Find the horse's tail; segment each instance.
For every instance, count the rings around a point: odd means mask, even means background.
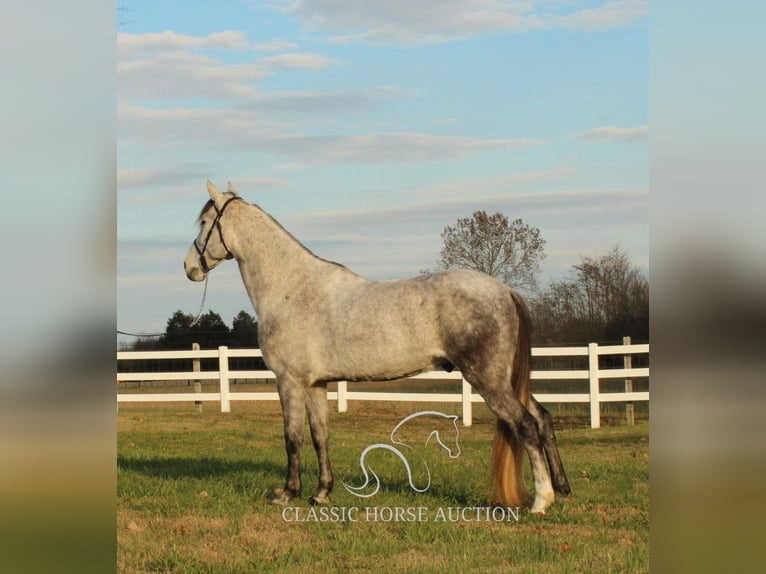
[[[491,463],[492,502],[509,507],[528,507],[532,498],[524,484],[523,469],[524,449],[513,431],[505,421],[498,419],[493,443]],[[525,407],[529,404],[530,392],[531,350],[530,333],[530,316],[525,301],[512,290],[511,295],[517,312],[518,322],[517,344],[510,383],[512,391]]]
[[[518,319],[517,349],[514,358],[513,371],[511,381],[512,388],[517,397],[526,408],[529,402],[530,396],[531,346],[531,320],[529,311],[524,299],[512,290],[511,295],[516,308]]]

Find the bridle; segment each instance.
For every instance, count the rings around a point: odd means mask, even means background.
[[[235,196],[226,200],[219,211],[214,202],[212,205],[217,214],[206,236],[201,249],[196,238],[193,244],[198,253],[201,267],[203,271],[207,274],[209,269],[205,256],[205,252],[213,232],[217,227],[221,243],[226,251],[226,255],[225,259],[232,259],[233,255],[225,243],[220,223],[220,221],[227,206],[232,202],[236,200],[244,201],[241,197]]]
[[[198,253],[201,266],[206,275],[205,280],[205,284],[199,311],[195,319],[189,324],[189,328],[195,326],[201,318],[205,302],[209,275],[208,274],[209,269],[204,255],[213,230],[217,227],[221,242],[227,254],[225,259],[232,259],[233,255],[227,246],[224,240],[220,223],[223,213],[226,208],[232,201],[237,200],[245,201],[241,197],[235,196],[230,198],[225,202],[219,211],[213,202],[212,207],[216,210],[217,214],[212,225],[205,238],[202,248],[200,248],[196,238],[193,242],[194,247]],[[136,337],[161,337],[166,333],[134,333],[117,330],[118,334]]]

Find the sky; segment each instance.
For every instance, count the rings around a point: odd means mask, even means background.
[[[649,271],[649,89],[648,2],[641,0],[589,1],[567,0],[400,0],[343,2],[336,0],[184,2],[127,0],[120,4],[117,44],[117,250],[117,327],[133,333],[163,332],[168,317],[178,309],[195,316],[200,307],[204,284],[188,281],[181,265],[197,232],[196,216],[207,198],[206,179],[223,189],[229,180],[244,199],[265,209],[318,256],[341,263],[369,279],[404,278],[435,266],[441,245],[440,231],[477,210],[498,211],[538,228],[546,242],[540,282],[563,278],[583,256],[599,256],[618,244],[636,265]],[[204,308],[219,313],[227,325],[241,309],[254,314],[234,261],[211,272]]]

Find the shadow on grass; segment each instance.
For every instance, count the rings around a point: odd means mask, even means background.
[[[462,485],[432,485],[425,493],[419,493],[413,490],[406,478],[400,479],[386,480],[375,495],[369,498],[361,498],[349,495],[342,488],[332,491],[336,494],[340,493],[350,504],[358,503],[373,506],[427,506],[442,505],[467,506],[486,505],[484,492],[473,492],[463,489]]]
[[[645,444],[648,442],[648,436],[637,433],[617,433],[613,434],[600,434],[577,436],[568,436],[558,439],[559,449],[563,443],[565,449],[571,445],[589,445],[593,446],[598,445],[618,445],[625,446]]]
[[[201,479],[243,474],[257,474],[273,476],[275,480],[283,478],[285,470],[285,465],[269,461],[230,460],[206,457],[197,458],[179,457],[148,457],[150,458],[118,456],[117,465],[119,469],[138,473],[148,476],[170,479],[187,478],[197,478]]]

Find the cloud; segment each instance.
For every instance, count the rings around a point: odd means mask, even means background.
[[[460,120],[456,118],[452,117],[446,117],[444,118],[439,118],[431,120],[431,124],[438,125],[447,125],[456,124],[460,122]]]
[[[320,70],[338,62],[335,59],[311,53],[289,53],[264,58],[260,60],[260,64],[270,69],[286,68],[294,69]]]
[[[123,191],[131,189],[186,183],[200,178],[204,175],[201,169],[197,167],[181,165],[165,168],[139,169],[117,169],[117,186],[119,191]]]
[[[248,47],[249,43],[243,31],[224,31],[211,33],[206,36],[192,36],[167,30],[159,33],[144,33],[140,34],[122,33],[117,33],[117,49],[118,59],[145,53],[151,53],[173,51],[204,50],[217,49],[244,49]]]
[[[577,189],[515,194],[478,195],[470,197],[451,197],[435,199],[413,204],[399,205],[395,207],[355,211],[342,211],[326,213],[309,213],[293,218],[293,224],[309,234],[331,239],[340,229],[345,234],[361,233],[368,235],[377,231],[387,233],[399,226],[409,227],[413,225],[418,229],[429,222],[442,226],[470,214],[477,209],[506,212],[514,217],[555,219],[559,224],[568,227],[578,227],[595,213],[605,214],[611,224],[619,224],[627,219],[634,221],[645,216],[648,209],[648,190],[639,188],[621,189]],[[532,225],[541,226],[533,221],[526,221]],[[613,217],[616,213],[622,214],[621,218]]]
[[[308,91],[298,92],[294,91],[261,93],[251,98],[246,102],[238,105],[239,109],[253,110],[263,113],[282,113],[319,115],[323,116],[367,111],[379,106],[381,101],[387,99],[414,95],[416,91],[390,86],[379,86],[363,89],[330,91],[326,92]]]
[[[256,94],[254,82],[271,73],[254,62],[247,63],[227,64],[218,59],[199,52],[212,50],[239,51],[251,49],[249,42],[244,32],[228,31],[212,33],[205,36],[192,36],[167,30],[160,33],[118,34],[118,55],[117,78],[118,94],[121,100],[128,101],[171,99],[175,100],[196,99],[243,98]]]
[[[117,181],[119,208],[134,205],[171,205],[178,206],[199,194],[204,188],[205,180],[213,178],[214,168],[200,162],[193,164],[181,164],[164,168],[132,169],[117,168]],[[230,179],[238,189],[261,191],[289,187],[287,180],[274,177],[241,175]],[[226,183],[224,180],[219,187],[225,187]]]
[[[298,48],[298,45],[292,42],[277,39],[267,42],[257,43],[253,46],[256,51],[271,52],[279,52],[293,50]]]
[[[419,133],[400,132],[356,135],[314,136],[297,136],[281,137],[267,143],[268,148],[276,153],[295,158],[308,163],[330,164],[347,163],[378,163],[395,162],[408,163],[429,161],[462,159],[483,152],[518,148],[542,144],[540,140],[522,139],[482,139],[464,136],[448,136]]]
[[[238,192],[257,193],[266,190],[289,187],[290,183],[283,179],[274,177],[260,176],[234,176],[229,178],[234,187]]]
[[[254,96],[257,92],[253,83],[269,74],[266,70],[256,64],[224,64],[218,60],[197,53],[176,51],[156,54],[151,57],[117,63],[118,93],[122,100],[171,99],[175,100],[194,99],[242,98]]]
[[[256,82],[282,69],[322,70],[338,62],[334,59],[314,53],[287,53],[259,58],[254,53],[260,51],[294,50],[298,45],[288,42],[280,41],[251,45],[245,34],[237,31],[224,31],[202,36],[194,36],[165,31],[160,33],[130,34],[124,33],[118,34],[118,94],[122,101],[160,100],[245,99],[257,96]],[[238,63],[228,63],[222,58],[233,52],[245,52],[245,58],[239,57]],[[214,57],[209,54],[212,49],[223,53]]]
[[[429,2],[412,2],[408,0],[390,0],[384,3],[371,0],[361,0],[351,3],[340,3],[329,0],[302,0],[291,5],[288,11],[297,16],[306,29],[341,33],[331,39],[337,43],[363,42],[378,43],[398,43],[413,44],[436,43],[504,30],[522,31],[541,26],[538,18],[504,7],[493,0],[443,0],[437,4]]]
[[[560,27],[572,30],[598,30],[622,27],[647,15],[648,11],[648,0],[618,0],[608,2],[602,6],[594,8],[581,10],[567,15],[554,18],[550,21],[553,27]]]
[[[405,163],[463,159],[483,152],[513,149],[543,144],[538,140],[517,138],[485,139],[463,136],[452,136],[405,132],[353,135],[319,135],[288,134],[284,126],[263,114],[247,109],[219,108],[195,109],[153,109],[135,105],[123,104],[117,107],[121,138],[156,145],[173,145],[181,147],[215,147],[236,146],[243,150],[257,150],[308,163],[324,164],[400,162]]]
[[[206,179],[215,179],[213,168],[202,168],[198,166],[179,166],[168,170],[158,169],[132,170],[117,169],[119,207],[134,206],[149,206],[172,205],[176,207],[187,203],[190,198],[202,198]],[[231,176],[227,178],[242,195],[287,188],[291,186],[290,182],[281,178],[270,176],[244,175]],[[215,182],[219,189],[225,189],[227,184],[226,180]]]
[[[189,249],[193,238],[187,241],[177,240],[137,239],[121,239],[118,244],[117,259],[120,266],[129,265],[138,268],[160,272],[167,268],[167,262],[177,262]]]
[[[155,109],[137,105],[123,103],[118,106],[118,117],[119,135],[121,139],[156,145],[175,145],[181,147],[218,147],[260,142],[273,139],[275,135],[283,130],[282,125],[251,111],[228,108],[185,108]]]
[[[375,43],[428,44],[468,38],[480,35],[498,33],[523,33],[542,29],[564,28],[572,30],[598,30],[624,26],[645,17],[648,11],[648,0],[616,0],[606,2],[600,6],[581,9],[569,0],[534,1],[470,0],[442,0],[435,2],[403,0],[339,2],[335,0],[299,0],[280,4],[283,11],[296,17],[307,30],[333,33],[332,41],[338,43],[364,42]]]
[[[625,142],[646,141],[649,136],[649,126],[642,126],[631,128],[624,128],[613,126],[604,126],[591,129],[581,133],[576,136],[579,139],[583,140],[609,142]]]
[[[443,183],[438,183],[423,187],[408,190],[407,193],[420,196],[437,196],[441,197],[452,196],[464,196],[469,197],[480,193],[485,194],[504,190],[518,185],[555,180],[569,179],[579,175],[580,171],[574,168],[562,167],[556,167],[545,170],[529,172],[522,172],[508,175],[468,179]]]

